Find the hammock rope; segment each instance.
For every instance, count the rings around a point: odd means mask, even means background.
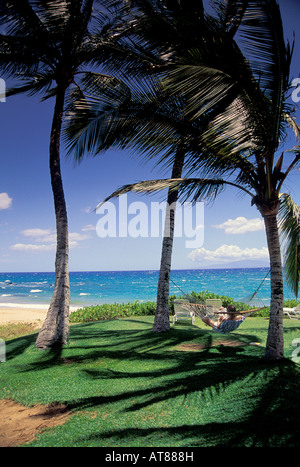
[[[187,297],[187,298],[190,302],[191,303],[196,303],[197,301],[197,300],[184,292],[170,277],[170,280],[178,289],[179,290],[181,291],[183,295]]]
[[[254,298],[256,297],[256,299],[255,303],[258,303],[259,306],[263,305],[264,308],[265,306],[262,300],[258,297],[258,293],[263,284],[270,273],[270,268],[269,270],[263,279],[260,283],[256,290],[252,294],[247,296],[240,300],[241,302],[246,304],[250,304],[250,302],[254,302]]]

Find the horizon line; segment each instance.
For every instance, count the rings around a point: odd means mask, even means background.
[[[235,269],[267,269],[270,267],[266,265],[264,266],[251,266],[235,267],[231,266],[227,267],[226,266],[222,267],[213,267],[191,268],[180,268],[172,269],[170,273],[177,271],[186,271],[209,270],[220,270],[224,269],[228,270]],[[99,272],[103,273],[108,272],[114,273],[112,272],[159,272],[159,269],[153,269],[136,269],[128,270],[130,269],[114,270],[75,270],[69,271],[69,274],[76,273],[82,273]],[[37,274],[41,273],[50,274],[55,274],[55,271],[48,271],[42,270],[44,271],[6,271],[0,272],[0,274]]]

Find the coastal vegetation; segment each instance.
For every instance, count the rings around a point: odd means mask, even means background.
[[[119,304],[106,304],[87,306],[74,311],[70,315],[70,323],[88,322],[101,320],[114,319],[136,316],[153,316],[156,312],[156,302],[146,302],[142,303],[138,301],[134,302]],[[192,292],[191,295],[197,302],[205,301],[206,298],[218,298],[222,300],[222,306],[226,307],[230,304],[232,304],[236,307],[237,311],[244,311],[254,309],[249,305],[245,305],[244,303],[235,301],[230,297],[208,292],[204,292],[198,293]],[[174,313],[174,300],[180,298],[186,298],[173,295],[168,298],[169,313],[172,317]],[[252,316],[269,318],[270,307],[266,307],[259,310]],[[297,300],[289,300],[283,303],[285,307],[294,307],[298,304]]]

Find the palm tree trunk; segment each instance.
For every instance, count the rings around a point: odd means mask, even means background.
[[[276,214],[264,215],[264,220],[265,224],[270,261],[271,287],[271,293],[270,314],[268,334],[265,352],[265,358],[269,360],[280,360],[283,356],[283,346],[284,342],[283,335],[283,279],[281,255],[278,227]]]
[[[70,293],[68,263],[68,223],[66,206],[62,181],[60,163],[60,139],[65,97],[65,89],[61,88],[57,93],[52,125],[50,141],[50,163],[51,184],[53,193],[56,221],[57,241],[55,267],[55,285],[52,300],[45,320],[38,336],[36,343],[36,348],[43,349],[61,347],[68,342],[69,332],[69,313]]]
[[[162,247],[161,261],[159,275],[157,294],[157,301],[155,318],[153,328],[152,327],[153,332],[162,332],[170,330],[169,309],[169,285],[174,234],[175,220],[176,203],[178,199],[178,192],[169,190],[168,193],[163,242]],[[181,178],[185,155],[183,149],[179,148],[177,152],[172,171],[172,178]]]

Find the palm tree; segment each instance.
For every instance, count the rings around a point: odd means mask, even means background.
[[[97,11],[97,0],[50,0],[46,1],[22,0],[8,0],[0,2],[0,64],[2,71],[6,76],[16,79],[21,85],[7,92],[7,96],[25,92],[31,95],[43,92],[43,99],[54,97],[55,103],[50,137],[49,154],[49,161],[56,220],[57,242],[55,265],[55,285],[52,300],[46,317],[36,342],[37,348],[42,349],[62,346],[67,343],[69,332],[69,311],[70,293],[68,263],[68,220],[60,164],[60,141],[66,96],[69,88],[74,86],[80,89],[80,79],[84,77],[83,68],[98,65],[103,61],[113,41],[109,34],[110,28],[114,26],[118,29],[118,20],[121,13],[122,2],[115,2],[110,9],[111,2],[104,0],[100,2],[101,10]],[[108,79],[103,75],[99,75],[103,80]]]
[[[299,279],[299,218],[295,214],[297,210],[292,210],[286,201],[291,196],[282,196],[281,191],[284,183],[290,173],[300,162],[299,146],[292,152],[281,150],[289,125],[293,130],[299,144],[300,132],[293,115],[294,110],[288,103],[290,84],[290,66],[292,55],[292,48],[285,42],[282,21],[279,6],[275,0],[265,0],[260,2],[250,1],[239,31],[248,47],[244,52],[244,60],[236,60],[240,76],[238,82],[233,74],[232,84],[240,87],[235,104],[215,122],[208,138],[216,138],[211,146],[220,151],[229,150],[227,160],[223,157],[224,164],[228,164],[228,174],[235,169],[235,182],[242,189],[250,194],[252,204],[256,206],[264,220],[270,258],[271,280],[271,304],[268,336],[265,357],[271,359],[280,359],[283,355],[283,329],[282,325],[283,289],[282,264],[277,215],[280,208],[285,210],[283,228],[290,227],[284,231],[289,237],[298,239],[290,243],[287,266],[291,265],[290,257],[294,258],[293,267],[288,267],[286,271],[289,284],[293,284],[293,290],[298,293]],[[194,64],[190,67],[176,69],[171,79],[177,85],[177,93],[181,89],[189,101],[189,111],[198,116],[199,106],[195,105],[196,88],[186,96],[181,77],[185,77],[185,90],[188,81],[194,79],[199,70]],[[239,157],[230,155],[232,147],[241,148]],[[240,119],[232,127],[232,119],[240,112]]]
[[[162,89],[160,82],[172,63],[180,61],[197,47],[202,49],[204,54],[212,56],[216,66],[228,53],[228,40],[234,37],[245,9],[245,2],[233,2],[214,17],[205,14],[202,1],[181,2],[177,0],[173,2],[163,1],[158,3],[151,0],[139,0],[134,3],[143,14],[137,14],[134,25],[130,32],[130,54],[127,43],[127,54],[119,57],[122,71],[126,62],[126,76],[121,75],[123,81],[137,74],[143,78],[143,87],[147,91],[142,95],[130,81],[127,89],[118,87],[119,97],[112,91],[106,101],[95,108],[95,96],[91,105],[79,98],[76,107],[72,109],[70,124],[67,130],[68,138],[79,161],[87,149],[97,154],[117,143],[121,148],[130,147],[143,152],[147,151],[149,159],[161,151],[164,155],[159,162],[169,161],[172,168],[171,178],[180,178],[192,144],[198,147],[199,135],[208,124],[233,98],[233,94],[222,92],[223,96],[212,104],[206,95],[205,112],[193,124],[183,115],[184,101],[177,98],[170,99],[169,93]],[[167,197],[167,210],[165,220],[165,232],[163,240],[157,294],[157,303],[153,331],[158,332],[170,330],[168,297],[175,221],[175,212],[178,195],[176,191],[169,190]],[[89,91],[96,96],[103,96],[103,89],[95,82],[89,82]]]
[[[93,105],[80,97],[75,104],[75,99],[70,110],[72,117],[66,130],[66,134],[70,148],[70,153],[75,155],[76,160],[80,161],[88,149],[95,155],[115,146],[122,149],[130,148],[140,155],[146,154],[147,161],[159,157],[157,164],[171,169],[171,178],[180,178],[188,152],[188,141],[197,137],[202,130],[199,122],[190,122],[183,118],[182,111],[183,104],[177,99],[169,99],[159,83],[154,82],[149,78],[142,84],[139,80],[139,85],[134,89],[133,81],[125,91],[123,82],[123,94],[119,87],[115,95],[111,93],[103,103],[105,91],[102,87],[97,86],[95,80],[90,83],[89,92],[93,94]],[[174,234],[176,205],[178,197],[176,192],[168,191],[163,241],[157,295],[156,311],[153,331],[158,332],[170,329],[168,297],[169,299],[169,282]]]
[[[290,195],[281,193],[283,185],[291,171],[300,165],[300,146],[290,151],[283,150],[284,137],[292,127],[298,143],[300,139],[300,129],[294,118],[294,110],[288,103],[290,84],[289,74],[292,51],[290,45],[285,43],[279,6],[275,0],[249,1],[239,31],[246,46],[243,54],[238,46],[233,50],[235,66],[230,69],[233,62],[210,66],[208,61],[204,67],[202,50],[196,51],[183,64],[177,65],[168,77],[168,89],[187,101],[186,112],[190,119],[198,119],[203,113],[206,93],[210,92],[210,99],[216,99],[220,88],[234,90],[235,98],[225,110],[214,119],[211,126],[200,136],[198,147],[194,147],[194,160],[192,166],[194,173],[199,173],[199,177],[150,181],[125,187],[114,194],[120,194],[130,190],[141,192],[151,192],[165,188],[179,192],[181,196],[191,198],[196,201],[206,196],[217,196],[228,184],[251,196],[251,204],[256,206],[264,220],[270,260],[271,282],[271,295],[269,327],[265,355],[265,359],[276,360],[283,358],[283,279],[279,227],[279,222],[284,235],[288,238],[286,261],[286,270],[287,280],[297,296],[299,285],[299,208],[291,199]],[[221,85],[216,93],[209,84],[205,86],[204,81],[208,74]],[[201,150],[204,145],[211,150],[210,156]],[[203,173],[209,174],[209,177],[202,177]],[[282,212],[278,221],[278,211]]]

